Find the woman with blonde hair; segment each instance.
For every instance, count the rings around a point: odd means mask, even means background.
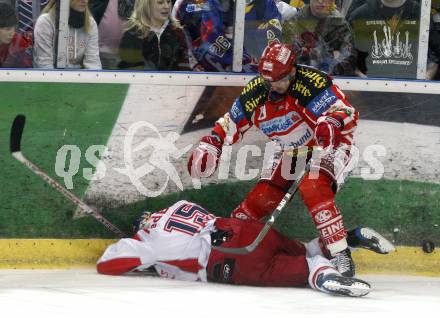
[[[69,27],[68,32],[68,39],[66,49],[66,68],[70,68],[101,69],[101,63],[99,58],[98,37],[98,31],[97,26],[88,8],[88,0],[70,0],[69,17],[68,23]],[[56,68],[56,40],[58,36],[58,32],[56,27],[58,18],[57,13],[57,1],[51,0],[45,8],[37,20],[34,31],[34,67],[39,68]]]
[[[172,21],[170,18],[171,9],[172,5],[170,0],[137,0],[132,14],[128,20],[119,48],[119,55],[121,59],[118,68],[129,69],[162,70],[190,70],[188,56],[188,48],[183,30],[176,21]]]

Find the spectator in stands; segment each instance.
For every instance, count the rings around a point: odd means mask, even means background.
[[[0,68],[32,68],[32,39],[31,34],[16,34],[17,18],[14,8],[10,4],[4,3],[0,3]]]
[[[234,0],[177,0],[173,8],[172,17],[182,25],[191,44],[190,48],[197,64],[197,69],[207,71],[231,71],[233,56],[233,40]],[[279,42],[281,37],[281,14],[277,7],[275,0],[246,0],[246,6],[243,63],[243,71],[248,72],[257,72],[257,60],[268,43],[275,41]]]
[[[361,76],[388,77],[415,78],[417,70],[417,53],[419,29],[419,25],[420,5],[414,0],[366,0],[365,3],[355,9],[347,16],[347,20],[351,23],[355,36],[355,47],[358,52],[357,74]]]
[[[18,19],[17,28],[17,33],[29,33],[27,32],[33,33],[35,23],[41,12],[50,0],[40,0],[36,1],[28,0],[15,0],[17,1],[12,0],[11,3],[14,3],[13,6],[16,10],[17,15]]]
[[[101,62],[104,69],[109,69],[116,68],[119,62],[118,52],[121,39],[122,38],[124,25],[133,12],[135,0],[93,0],[90,4],[90,8],[95,20],[98,25],[99,35],[99,49]]]
[[[66,68],[101,69],[101,64],[99,56],[98,39],[98,28],[88,8],[88,0],[70,0],[68,38],[65,56],[65,61]],[[36,23],[34,31],[35,40],[34,45],[34,67],[41,68],[55,68],[57,57],[57,42],[58,32],[56,26],[57,17],[56,0],[52,0],[45,8]]]
[[[308,5],[310,4],[310,0],[283,0],[283,1],[296,8],[302,8],[306,5]],[[342,8],[344,3],[353,1],[351,0],[336,0],[335,2],[337,6],[338,9]],[[361,0],[363,1],[365,0]]]
[[[431,3],[432,11],[430,29],[429,36],[428,59],[426,79],[431,80],[440,80],[440,25],[440,0],[433,0]]]
[[[294,19],[283,24],[283,42],[293,44],[298,50],[298,54],[297,63],[309,65],[333,75],[348,76],[354,76],[356,64],[356,53],[353,46],[354,42],[352,30],[349,24],[342,15],[336,8],[336,4],[334,0],[310,0],[310,4],[304,6],[299,15]]]
[[[244,38],[244,47],[249,55],[254,59],[258,60],[266,47],[266,46],[272,42],[280,42],[282,35],[282,28],[281,26],[282,16],[276,3],[275,0],[247,0],[246,7]]]
[[[297,7],[293,6],[293,3],[288,3],[282,0],[274,0],[279,11],[281,15],[281,22],[282,22],[293,19],[298,13],[298,11]],[[297,4],[295,3],[295,5],[299,5]]]
[[[119,67],[125,69],[139,69],[169,71],[176,70],[190,70],[188,54],[188,49],[184,33],[181,27],[174,21],[170,19],[171,8],[172,6],[170,0],[137,0],[133,12],[128,21],[120,43],[119,52],[120,61]]]

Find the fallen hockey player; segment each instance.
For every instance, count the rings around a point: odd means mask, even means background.
[[[318,238],[306,244],[290,239],[273,229],[268,232],[255,251],[242,255],[223,253],[215,249],[216,246],[229,247],[240,247],[251,243],[262,229],[263,224],[254,220],[244,220],[232,218],[218,218],[197,204],[186,201],[179,201],[167,209],[154,213],[145,213],[138,224],[134,238],[125,238],[109,246],[97,263],[97,269],[100,274],[117,275],[133,272],[154,271],[161,277],[183,280],[264,286],[304,286],[308,284],[314,289],[327,293],[351,296],[363,296],[369,293],[371,285],[360,279],[342,276],[328,259],[322,253]],[[349,232],[348,241],[352,248],[360,247],[369,249],[379,253],[386,254],[394,249],[393,245],[379,234],[368,228],[358,228]]]

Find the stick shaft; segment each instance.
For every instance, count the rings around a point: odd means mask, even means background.
[[[252,243],[246,246],[239,248],[232,248],[217,246],[213,246],[212,248],[224,253],[235,254],[246,254],[254,251],[258,246],[264,238],[272,226],[279,215],[298,190],[300,184],[310,169],[311,162],[309,161],[301,175],[294,183],[290,188],[271,215],[260,232]]]
[[[20,162],[36,175],[37,175],[60,193],[64,195],[68,200],[75,204],[83,211],[88,214],[92,216],[110,230],[116,234],[121,237],[126,237],[125,233],[115,226],[97,211],[89,206],[75,195],[71,192],[66,189],[60,184],[49,176],[41,169],[29,160],[20,152],[13,152],[12,156]]]

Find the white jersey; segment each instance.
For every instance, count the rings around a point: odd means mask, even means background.
[[[194,281],[198,280],[207,281],[206,267],[211,249],[211,239],[210,235],[215,229],[214,225],[215,217],[197,204],[182,200],[167,209],[152,214],[150,226],[140,230],[133,239],[127,238],[109,246],[98,261],[98,271],[100,266],[110,269],[133,271],[140,270],[153,266],[159,275],[163,277],[182,280]]]

